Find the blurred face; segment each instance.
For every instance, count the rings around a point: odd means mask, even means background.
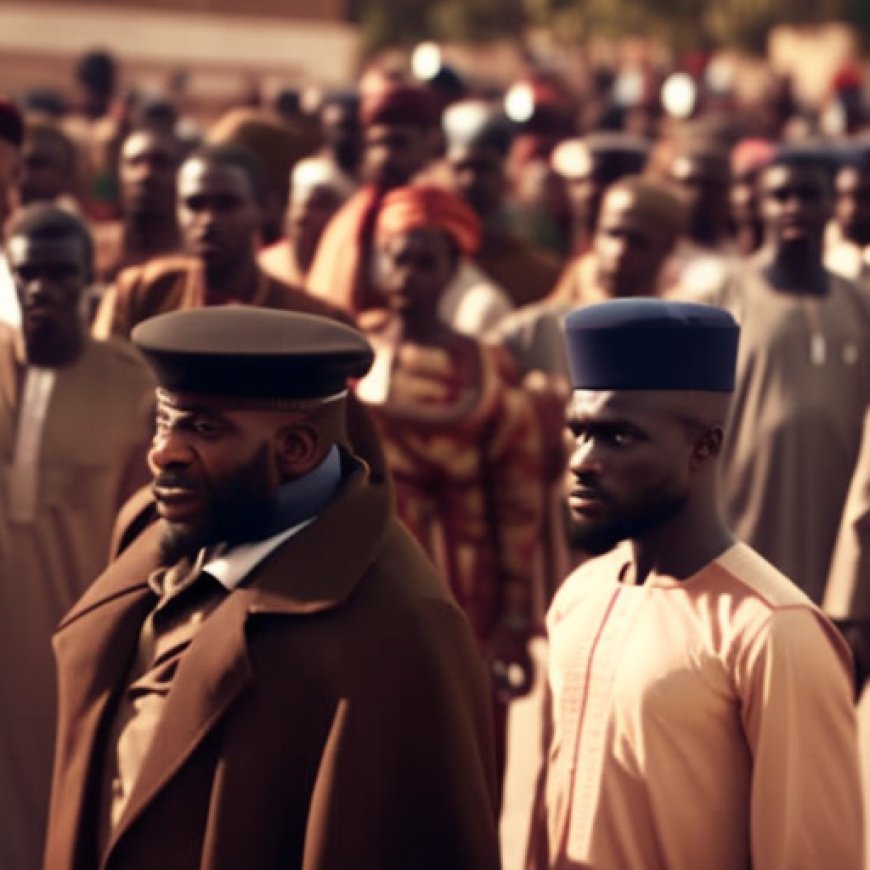
[[[32,239],[26,236],[12,236],[7,246],[8,262],[15,284],[22,315],[22,329],[31,361],[48,365],[63,361],[67,347],[83,333],[84,325],[80,307],[83,293],[89,279],[87,255],[82,239],[71,235],[47,240]]]
[[[0,223],[4,223],[13,207],[14,193],[20,179],[21,163],[19,150],[5,139],[0,139]]]
[[[379,286],[391,310],[435,318],[440,297],[456,271],[457,257],[451,241],[444,232],[434,229],[419,229],[391,237],[379,249]]]
[[[632,164],[615,156],[590,154],[586,163],[577,164],[576,171],[564,176],[564,182],[570,205],[574,226],[590,237],[594,233],[600,213],[603,198],[609,186],[627,175],[640,170]]]
[[[838,173],[835,186],[835,217],[845,238],[863,247],[870,244],[870,173],[865,173],[854,167],[846,167]]]
[[[824,231],[832,209],[831,192],[826,173],[822,170],[811,166],[775,165],[764,171],[760,179],[760,206],[766,242],[781,250],[814,248],[821,249]]]
[[[188,252],[202,261],[207,271],[216,273],[237,268],[240,263],[253,258],[261,219],[261,213],[249,178],[244,170],[238,167],[192,157],[181,166],[178,183],[178,218]]]
[[[682,190],[689,208],[689,231],[691,236],[703,240],[713,240],[720,231],[728,213],[729,203],[729,186],[728,167],[724,162],[711,158],[680,156],[673,163],[670,173],[671,178]]]
[[[73,168],[71,164],[71,155],[61,140],[54,136],[36,135],[27,138],[23,144],[21,155],[21,171],[19,185],[19,195],[21,203],[25,205],[36,201],[52,201],[67,191],[70,185]]]
[[[179,152],[177,143],[170,135],[147,131],[139,131],[126,138],[121,152],[119,172],[122,202],[126,215],[173,219],[176,206],[176,182]]]
[[[611,297],[655,294],[660,271],[673,246],[674,238],[636,209],[634,196],[623,190],[615,190],[604,201],[593,243],[599,286]]]
[[[275,511],[275,494],[281,482],[274,446],[276,415],[270,412],[226,409],[212,397],[158,391],[157,428],[147,459],[154,478],[152,488],[163,525],[162,562],[170,565],[184,556],[191,557],[202,547],[223,541],[234,544],[258,539],[269,525]]]
[[[300,193],[292,193],[286,217],[285,232],[294,247],[299,265],[306,269],[312,261],[322,234],[327,224],[342,204],[342,198],[335,190],[327,185],[318,185]]]
[[[568,404],[567,424],[572,443],[567,476],[567,495],[573,543],[591,553],[598,554],[606,552],[622,540],[636,539],[677,514],[688,498],[691,443],[687,428],[673,415],[665,410],[656,392],[606,391],[577,390]]]
[[[336,158],[339,165],[348,170],[356,169],[362,150],[362,132],[358,117],[358,107],[352,103],[328,103],[321,112],[321,126],[325,142]]]
[[[390,189],[405,184],[424,168],[430,158],[429,143],[426,131],[412,125],[390,124],[374,124],[364,130],[364,140],[363,173],[366,179],[384,189]]]
[[[748,173],[735,179],[731,186],[730,201],[731,217],[736,226],[752,225],[760,220],[759,207],[757,193],[757,173]]]
[[[504,161],[500,154],[491,148],[467,146],[451,149],[448,155],[448,161],[452,174],[454,189],[481,218],[498,212],[502,205],[506,184]]]

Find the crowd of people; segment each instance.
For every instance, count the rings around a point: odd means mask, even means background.
[[[863,867],[862,791],[856,710],[870,667],[870,142],[858,109],[831,136],[781,94],[764,112],[701,97],[688,118],[669,117],[655,91],[621,106],[608,78],[579,106],[552,73],[529,73],[522,117],[493,88],[373,66],[354,89],[325,92],[313,109],[292,99],[234,107],[208,126],[193,124],[170,99],[120,99],[113,57],[93,51],[76,68],[79,102],[67,105],[43,91],[0,101],[0,451],[0,868],[168,868],[552,868]],[[497,842],[501,804],[525,807],[527,836]],[[511,712],[522,697],[539,722],[527,741]],[[530,770],[528,794],[507,795],[516,767]],[[533,641],[548,637],[549,655],[533,654]]]

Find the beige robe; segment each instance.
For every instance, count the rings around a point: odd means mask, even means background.
[[[150,434],[154,382],[149,369],[133,349],[118,342],[105,343],[89,342],[78,362],[58,370],[47,408],[37,468],[36,512],[34,522],[16,522],[10,517],[9,482],[20,410],[20,387],[24,375],[16,332],[0,330],[0,656],[5,663],[0,675],[0,866],[5,870],[32,870],[40,865],[49,792],[54,735],[55,675],[50,640],[56,625],[106,563],[114,515],[125,499],[148,479],[145,454]]]
[[[748,547],[738,543],[687,580],[652,574],[641,587],[623,583],[630,554],[622,547],[579,568],[559,590],[548,617],[554,724],[547,792],[550,867],[554,870],[694,870],[860,868],[862,856],[862,826],[849,651],[835,629],[801,591]]]
[[[821,602],[846,497],[859,451],[862,421],[870,398],[870,297],[854,285],[832,275],[827,296],[812,298],[772,290],[756,267],[751,266],[715,300],[733,312],[741,325],[737,379],[720,470],[726,512],[735,532],[796,583],[817,603]]]

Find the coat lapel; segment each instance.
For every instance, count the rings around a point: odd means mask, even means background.
[[[98,744],[107,708],[119,687],[123,686],[141,626],[155,599],[145,580],[154,566],[156,549],[152,535],[146,533],[90,587],[87,593],[62,621],[53,639],[58,671],[58,726],[46,866],[71,866],[70,854],[86,847],[80,840],[81,833],[96,831],[99,802],[93,799],[95,782],[91,778],[102,769],[104,747]]]
[[[246,624],[249,617],[265,614],[305,615],[329,609],[346,600],[377,554],[391,514],[389,488],[385,485],[371,485],[364,467],[357,465],[338,497],[314,522],[277,549],[255,568],[242,587],[231,592],[203,623],[181,661],[158,726],[128,802],[109,843],[106,859],[119,841],[233,705],[254,677],[247,646]]]

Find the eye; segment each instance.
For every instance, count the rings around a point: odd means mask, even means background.
[[[212,438],[220,434],[222,427],[217,421],[205,418],[201,418],[194,421],[191,427],[196,434],[204,438]]]

